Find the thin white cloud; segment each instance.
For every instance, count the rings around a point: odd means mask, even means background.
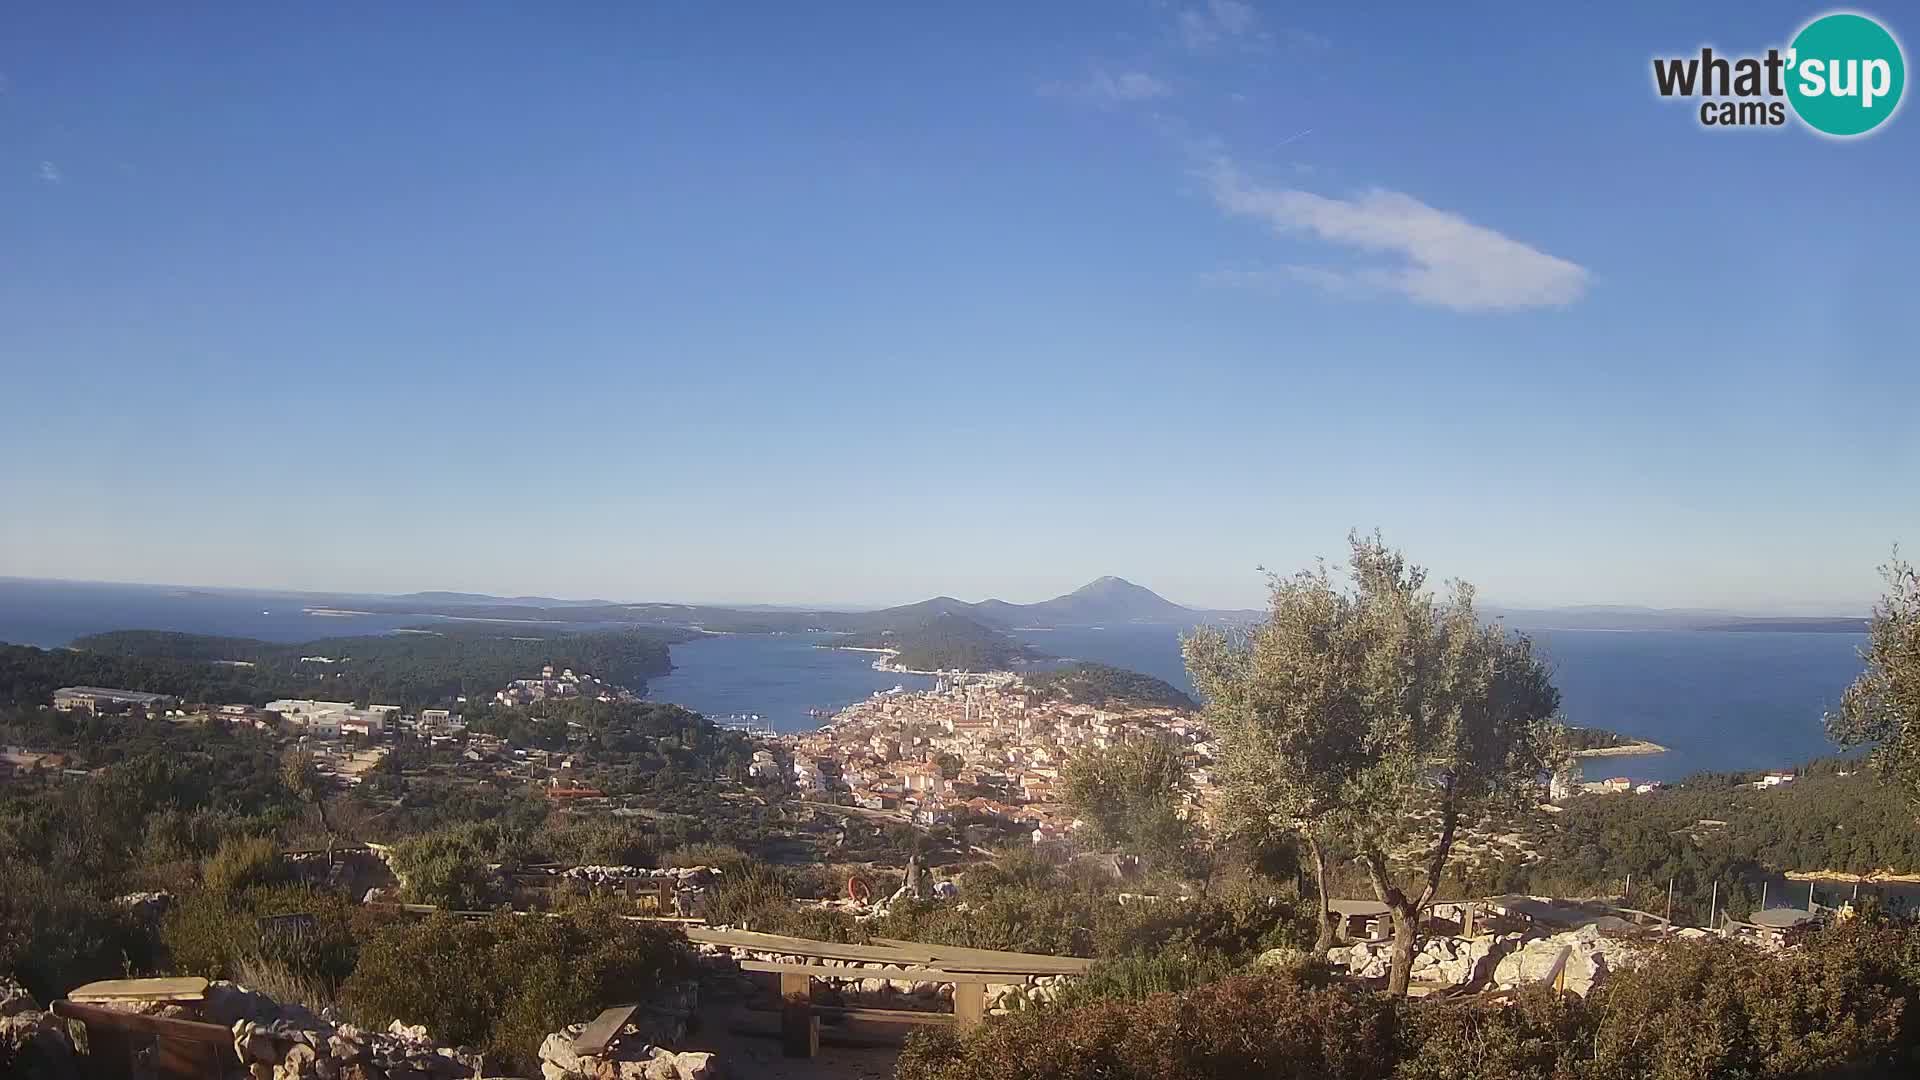
[[[1229,160],[1217,157],[1203,173],[1214,201],[1226,213],[1260,220],[1280,234],[1307,232],[1328,243],[1394,259],[1391,264],[1350,269],[1325,266],[1289,266],[1248,279],[1245,274],[1220,281],[1225,284],[1267,284],[1287,279],[1342,293],[1377,291],[1396,292],[1418,303],[1466,312],[1501,311],[1564,306],[1583,297],[1591,276],[1585,268],[1399,192],[1375,188],[1348,199],[1332,198],[1297,189],[1263,186],[1247,179]]]
[[[1172,93],[1171,87],[1164,81],[1144,71],[1128,71],[1113,73],[1096,66],[1085,80],[1067,84],[1050,84],[1042,89],[1043,93],[1106,104],[1113,104],[1143,101],[1166,97]]]
[[[1281,45],[1304,53],[1331,49],[1331,41],[1323,35],[1303,28],[1286,26],[1268,30],[1253,4],[1242,0],[1206,0],[1178,8],[1175,17],[1175,34],[1188,50],[1199,52],[1229,46],[1265,52]]]
[[[58,184],[63,181],[64,175],[55,162],[44,160],[39,163],[36,176],[41,180],[48,183]]]

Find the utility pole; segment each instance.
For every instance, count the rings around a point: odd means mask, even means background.
[[[1672,917],[1674,879],[1670,877],[1669,888],[1667,891],[1666,912],[1666,922],[1669,928],[1671,927]]]
[[[1815,882],[1809,881],[1809,894],[1807,908],[1808,913],[1815,911]]]
[[[1630,907],[1632,900],[1632,874],[1629,872],[1626,878],[1626,885],[1624,903]]]
[[[1710,915],[1708,927],[1709,930],[1717,929],[1717,879],[1713,884],[1710,903]]]
[[[1762,902],[1759,910],[1764,911],[1767,907],[1767,899],[1769,882],[1763,879],[1763,887]]]

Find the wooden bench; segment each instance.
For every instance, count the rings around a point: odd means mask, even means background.
[[[961,1033],[971,1031],[984,1021],[986,985],[1006,979],[991,980],[978,973],[962,973],[927,967],[861,968],[746,960],[739,962],[743,971],[778,974],[782,1008],[782,1036],[784,1053],[792,1057],[812,1057],[818,1053],[820,1013],[829,1007],[812,1005],[812,981],[817,978],[858,979],[874,978],[913,982],[940,982],[954,985],[954,1011],[947,1020],[921,1019],[946,1014],[914,1014],[904,1010],[834,1009],[832,1013],[846,1018],[881,1022],[950,1023]]]
[[[81,1023],[86,1029],[87,1055],[92,1064],[86,1074],[106,1080],[154,1075],[173,1080],[221,1080],[225,1074],[237,1069],[233,1031],[221,1025],[141,1015],[68,1000],[54,1001],[51,1012],[64,1019]]]
[[[572,1050],[581,1056],[602,1057],[639,1009],[640,1004],[631,1004],[609,1008],[598,1015],[572,1042]]]

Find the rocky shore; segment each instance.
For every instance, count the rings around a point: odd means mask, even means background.
[[[1574,751],[1572,755],[1575,759],[1614,757],[1649,756],[1668,752],[1669,748],[1655,742],[1644,740],[1637,740],[1615,746],[1591,748]]]

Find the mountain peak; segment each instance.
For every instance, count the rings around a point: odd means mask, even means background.
[[[1117,576],[1107,575],[1098,578],[1074,591],[1070,595],[1096,595],[1106,593],[1124,593],[1156,595],[1150,590]]]

